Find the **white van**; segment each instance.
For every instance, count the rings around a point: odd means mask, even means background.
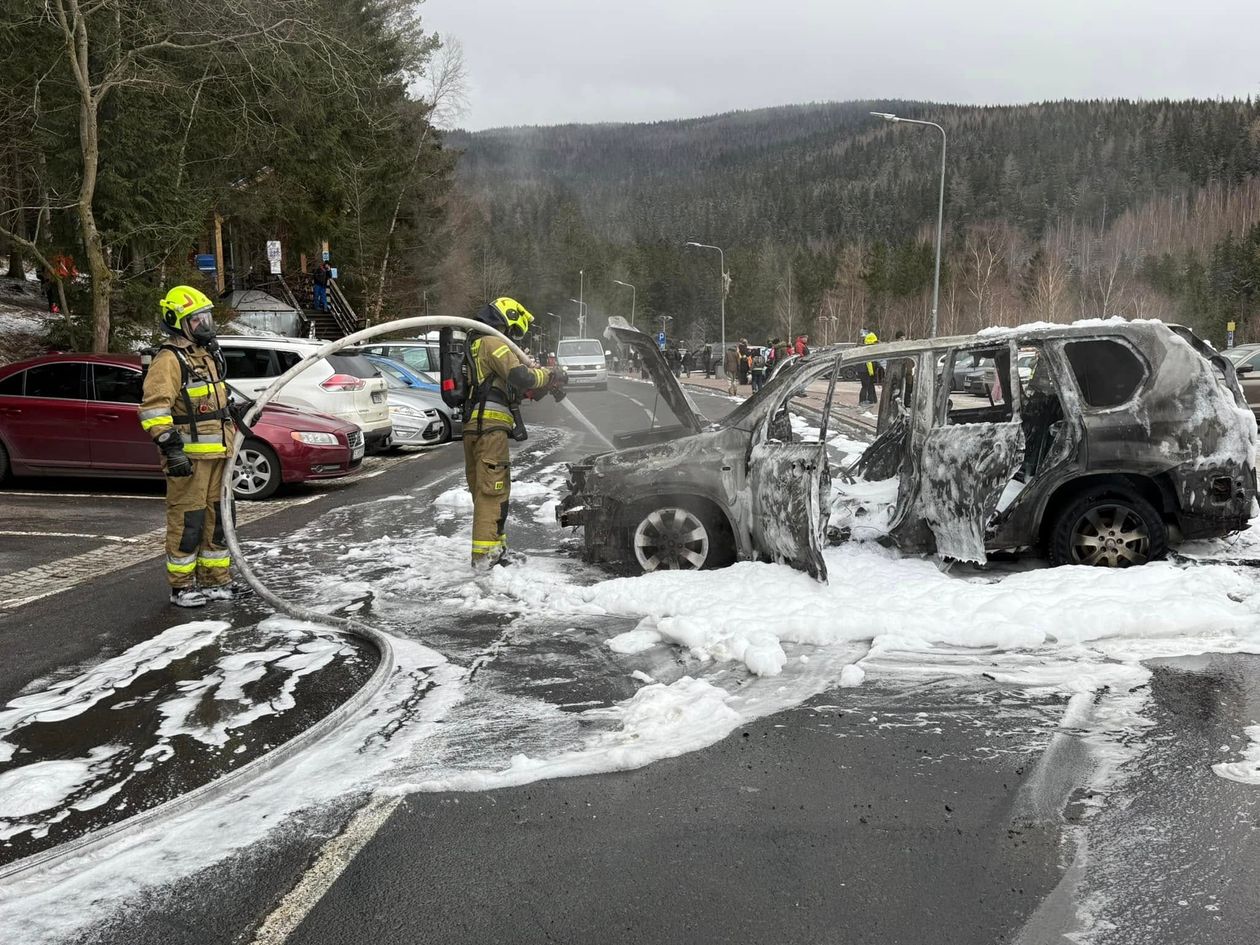
[[[605,352],[601,341],[594,339],[567,338],[559,341],[555,352],[557,365],[565,370],[568,376],[568,387],[591,386],[596,389],[607,390],[607,364]]]
[[[392,430],[387,394],[387,383],[372,364],[360,355],[342,353],[329,356],[312,365],[284,388],[275,401],[282,404],[329,415],[354,423],[363,431],[365,448],[370,452],[390,445]],[[226,361],[228,382],[247,396],[257,397],[283,373],[324,344],[318,341],[277,337],[220,336],[219,342]]]

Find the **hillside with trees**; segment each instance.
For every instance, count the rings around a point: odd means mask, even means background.
[[[924,335],[930,312],[940,139],[934,129],[873,119],[872,109],[940,122],[950,136],[940,310],[941,333],[969,332],[987,325],[1114,315],[1182,321],[1219,340],[1229,319],[1239,322],[1240,338],[1260,338],[1255,312],[1260,283],[1260,102],[1246,101],[1070,101],[1011,107],[978,107],[887,101],[796,106],[648,124],[510,128],[450,136],[449,144],[463,151],[458,172],[472,224],[463,230],[463,264],[487,295],[511,289],[540,309],[565,313],[568,333],[581,269],[592,315],[629,314],[630,292],[612,283],[616,278],[636,285],[639,320],[672,316],[671,334],[695,341],[716,338],[719,284],[717,254],[683,247],[688,239],[723,246],[732,280],[727,301],[728,337],[810,332],[817,340],[851,340],[865,327]]]

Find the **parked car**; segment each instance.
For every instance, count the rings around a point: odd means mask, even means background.
[[[436,332],[431,339],[412,339],[393,341],[374,342],[357,346],[351,350],[359,353],[379,356],[402,362],[414,370],[436,374],[440,372],[439,348]]]
[[[0,481],[8,474],[143,478],[158,478],[162,475],[157,448],[136,419],[142,388],[140,358],[128,355],[57,354],[35,358],[0,367]],[[265,407],[237,456],[233,471],[233,490],[239,499],[264,499],[274,494],[281,484],[344,476],[361,465],[364,447],[362,433],[356,425],[332,417],[309,413],[278,405]]]
[[[404,385],[427,410],[434,411],[440,419],[440,425],[433,438],[425,437],[424,442],[443,443],[462,436],[463,428],[461,412],[448,406],[440,397],[440,385],[438,379],[427,373],[413,370],[401,362],[375,355],[366,355],[367,359],[384,375],[392,387],[397,384]],[[398,426],[395,422],[395,435],[399,440]]]
[[[308,368],[281,391],[275,402],[302,410],[330,415],[356,424],[362,431],[368,453],[380,450],[389,446],[392,430],[386,383],[374,366],[360,355],[343,353],[322,359]],[[262,393],[283,373],[323,346],[319,341],[274,337],[244,337],[226,336],[219,339],[226,360],[228,381],[247,396],[254,397]]]
[[[1245,345],[1226,350],[1225,356],[1232,362],[1247,403],[1255,415],[1260,419],[1260,345]]]
[[[387,392],[393,431],[392,445],[396,447],[408,445],[435,445],[450,441],[452,434],[452,427],[443,412],[437,409],[434,395],[412,387],[390,374],[384,374],[388,388]]]
[[[590,386],[598,390],[607,390],[607,361],[602,341],[598,339],[565,338],[557,343],[555,355],[557,365],[565,370],[568,376],[568,387],[572,388]]]
[[[963,390],[967,393],[979,397],[986,397],[992,389],[997,377],[997,372],[992,358],[981,359],[973,368],[966,372]]]
[[[587,557],[640,569],[717,567],[739,558],[778,560],[825,579],[822,543],[855,537],[853,509],[868,486],[879,483],[885,507],[862,521],[883,521],[879,537],[903,550],[983,563],[991,552],[1044,548],[1051,562],[1124,567],[1163,557],[1171,541],[1222,536],[1247,527],[1255,498],[1256,425],[1229,362],[1207,347],[1204,354],[1169,326],[1148,322],[1012,329],[971,336],[898,342],[851,352],[820,351],[790,366],[722,421],[711,425],[692,407],[647,336],[613,320],[608,332],[642,359],[679,422],[672,427],[617,437],[615,449],[570,465],[569,491],[556,512],[561,525],[582,526]],[[852,362],[875,358],[887,364],[875,439],[853,463],[836,451],[842,406],[832,401],[836,379]],[[1007,395],[989,405],[954,404],[942,381],[963,358],[991,358]],[[1038,365],[1026,385],[1011,377],[1011,365],[1024,352],[1035,353]],[[821,380],[831,387],[821,411],[811,411],[802,393]],[[941,354],[947,359],[941,376],[934,369]]]

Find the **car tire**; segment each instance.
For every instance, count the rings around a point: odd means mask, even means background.
[[[3,443],[0,443],[0,485],[9,480],[11,469],[9,455]]]
[[[1144,498],[1130,490],[1110,488],[1087,492],[1066,506],[1055,519],[1048,542],[1049,561],[1053,566],[1074,565],[1109,567],[1130,567],[1165,558],[1168,548],[1167,527],[1159,511]]]
[[[234,460],[232,472],[234,497],[238,500],[261,500],[269,498],[276,493],[283,481],[281,464],[275,451],[266,443],[256,439],[246,439]]]
[[[436,444],[445,444],[451,442],[453,438],[453,434],[452,423],[449,417],[445,415],[441,415],[441,436],[436,440]]]
[[[625,518],[626,563],[633,573],[647,573],[657,570],[698,570],[725,567],[735,560],[734,541],[725,518],[705,503],[683,497],[662,497],[636,505]]]

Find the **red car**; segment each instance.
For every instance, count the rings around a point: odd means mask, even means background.
[[[57,354],[34,358],[0,367],[0,481],[12,474],[160,478],[159,453],[136,419],[143,384],[139,357],[126,355]],[[234,467],[234,488],[237,499],[267,499],[283,484],[344,476],[360,465],[365,448],[359,427],[332,417],[273,405],[265,407],[238,455]]]

